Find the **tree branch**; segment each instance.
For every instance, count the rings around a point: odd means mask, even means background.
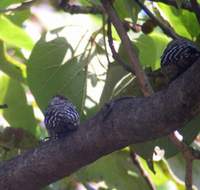
[[[113,41],[112,34],[112,29],[110,20],[108,19],[107,25],[108,25],[107,33],[108,39],[108,43],[112,53],[112,55],[115,61],[119,63],[125,70],[134,74],[134,72],[132,68],[126,63],[121,59],[120,55],[116,52]]]
[[[66,138],[45,142],[40,146],[23,154],[1,164],[0,167],[0,185],[2,189],[23,190],[27,189],[32,190],[38,189],[63,177],[69,175],[84,166],[107,154],[122,148],[128,145],[154,139],[169,134],[173,131],[182,128],[186,122],[190,120],[199,113],[200,109],[200,59],[181,76],[169,85],[167,89],[154,94],[152,96],[144,98],[131,98],[115,101],[113,108],[105,120],[105,114],[109,104],[105,107],[91,119],[83,123],[77,131],[69,134]]]

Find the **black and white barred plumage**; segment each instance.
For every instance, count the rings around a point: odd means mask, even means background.
[[[167,47],[164,51],[162,56],[161,57],[161,69],[164,74],[171,80],[173,80],[190,67],[200,56],[200,51],[197,46],[192,43],[191,41],[184,39],[175,39],[170,42]]]
[[[59,96],[54,96],[51,100],[46,110],[45,114],[45,118],[44,122],[50,137],[51,138],[59,138],[66,135],[70,132],[76,130],[78,127],[80,122],[79,115],[77,111],[75,106],[66,98],[62,96],[58,95]]]

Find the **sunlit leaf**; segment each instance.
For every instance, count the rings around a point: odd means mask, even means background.
[[[186,10],[178,9],[177,9],[173,7],[160,3],[158,4],[160,8],[160,9],[165,16],[165,17],[170,24],[178,34],[187,38],[191,39],[200,34],[199,25],[197,20],[195,14]]]
[[[5,49],[4,44],[0,39],[0,70],[7,74],[8,75],[12,78],[17,80],[21,82],[25,81],[24,80],[23,75],[23,71],[24,73],[25,69],[24,65],[19,63],[14,59],[13,59],[9,56],[7,55]]]
[[[33,42],[32,40],[26,32],[21,28],[14,24],[4,16],[2,14],[0,17],[0,27],[1,25],[0,32],[0,39],[1,39],[6,42],[15,46],[29,50],[31,50],[33,46]]]
[[[169,41],[169,39],[162,34],[154,32],[149,35],[143,35],[138,38],[135,44],[139,51],[139,58],[142,65],[146,67],[150,67],[154,70],[159,68],[160,66],[160,58],[162,54],[164,49]]]

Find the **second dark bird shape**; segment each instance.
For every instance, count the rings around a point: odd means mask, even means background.
[[[168,44],[161,57],[161,69],[163,74],[171,81],[175,79],[181,74],[185,71],[199,58],[200,58],[200,51],[198,47],[195,44],[188,40],[184,39],[176,39],[174,40],[173,40]]]

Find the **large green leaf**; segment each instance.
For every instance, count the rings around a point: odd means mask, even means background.
[[[85,100],[86,86],[86,74],[87,70],[84,62],[79,62],[77,58],[73,58],[64,63],[63,63],[65,55],[70,46],[69,45],[64,38],[58,38],[47,43],[43,37],[36,45],[33,50],[29,60],[27,68],[27,77],[30,88],[40,108],[44,111],[49,101],[54,95],[61,94],[69,98],[77,107],[79,111],[82,111]]]
[[[31,105],[30,107],[27,103],[26,97],[24,89],[21,84],[17,81],[12,79],[8,79],[8,84],[6,93],[4,97],[4,102],[8,104],[8,108],[3,110],[3,114],[6,119],[12,127],[23,128],[32,133],[33,134],[35,134],[36,130],[36,124],[37,124],[33,113],[33,109]]]
[[[33,44],[34,44],[32,40],[26,32],[21,28],[14,24],[8,19],[5,16],[1,15],[0,16],[0,39],[1,39],[6,42],[15,46],[29,50],[31,50],[33,48]]]
[[[169,41],[169,39],[161,33],[155,32],[153,32],[149,35],[140,35],[139,38],[137,38],[135,42],[132,43],[132,45],[133,49],[138,57],[140,62],[143,67],[147,68],[151,67],[152,69],[153,70],[158,69],[160,66],[160,58],[162,54],[164,49]],[[119,49],[119,53],[124,62],[130,66],[132,65],[129,62],[129,61],[126,50],[125,51],[122,45],[120,45]]]
[[[154,69],[158,69],[160,66],[160,58],[162,54],[164,49],[169,41],[169,39],[160,33],[159,33],[154,32],[149,35],[143,35],[138,38],[135,44],[139,51],[139,57],[141,64],[145,67],[151,67],[154,71]]]
[[[196,18],[195,14],[192,13],[188,11],[180,9],[177,9],[171,6],[166,5],[161,3],[158,3],[160,9],[165,16],[165,17],[170,24],[179,35],[192,39],[200,34],[200,29],[199,24]]]

